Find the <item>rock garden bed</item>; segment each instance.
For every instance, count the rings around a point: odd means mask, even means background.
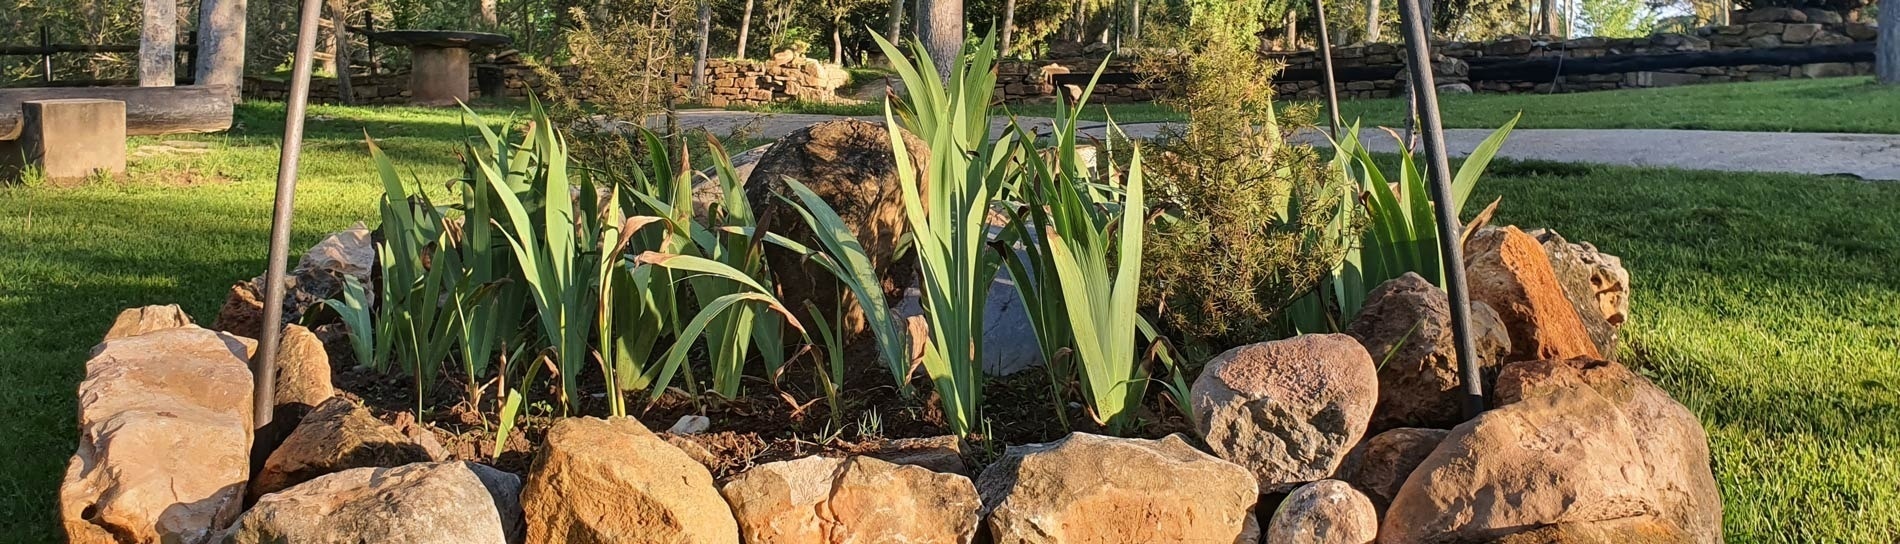
[[[895,138],[882,125],[848,121],[800,130],[736,168],[720,155],[707,175],[674,169],[662,145],[627,188],[674,184],[661,198],[620,194],[621,185],[569,184],[548,166],[563,160],[560,141],[543,117],[513,144],[492,136],[471,145],[470,176],[456,218],[392,183],[377,230],[359,226],[312,247],[290,277],[268,425],[254,420],[249,365],[262,329],[262,278],[235,284],[211,329],[194,325],[176,306],[126,309],[88,360],[79,392],[81,441],[59,494],[63,524],[72,542],[1138,543],[1721,542],[1721,501],[1710,471],[1708,442],[1695,416],[1650,382],[1615,361],[1631,278],[1616,258],[1549,232],[1487,226],[1470,233],[1462,265],[1471,277],[1472,333],[1490,410],[1468,420],[1446,292],[1413,272],[1372,284],[1334,330],[1227,347],[1198,358],[1151,336],[1109,304],[1099,312],[1126,319],[1091,322],[1070,250],[1139,260],[1139,246],[1109,241],[1114,217],[1142,217],[1139,154],[1124,164],[1084,164],[1072,141],[1016,155],[1024,176],[1051,175],[1039,191],[1074,190],[1071,202],[1024,193],[1025,207],[1004,200],[933,201],[972,220],[976,239],[1001,260],[1063,265],[1052,277],[997,262],[984,276],[945,279],[917,204],[923,183],[945,186],[968,181],[932,161],[985,162],[939,151],[961,136],[911,124]],[[494,348],[472,340],[482,322],[465,318],[507,298],[493,293],[519,286],[517,304],[496,315],[526,316]],[[662,315],[668,334],[621,334],[644,330],[643,312],[673,295],[695,303],[685,308],[750,308],[752,313]],[[574,275],[582,295],[558,299],[535,271],[593,260],[607,263]],[[506,255],[504,281],[442,279],[446,271],[476,275],[476,256]],[[982,285],[988,293],[958,291],[977,319],[951,320],[940,287]],[[1076,223],[1009,237],[1038,208]],[[1052,316],[1033,309],[1064,307],[1072,335],[1050,350]],[[550,316],[597,319],[565,346]],[[949,330],[975,323],[971,353],[943,350]],[[1102,172],[1100,180],[1122,191],[1093,195],[1064,172]],[[486,225],[524,227],[531,216],[557,228],[477,233]],[[755,352],[723,353],[717,339],[750,339]],[[682,236],[642,239],[641,226],[660,223]],[[467,252],[476,235],[493,235],[494,254]],[[760,293],[707,282],[770,282]],[[460,285],[469,289],[393,290],[392,285]],[[544,193],[528,207],[504,192]],[[1035,360],[1030,369],[1003,364],[1010,357]],[[487,367],[471,363],[482,352],[500,361]],[[930,192],[929,199],[962,198],[964,193]],[[698,333],[731,324],[738,334]]]

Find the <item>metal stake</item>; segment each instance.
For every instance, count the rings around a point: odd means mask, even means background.
[[[1331,46],[1326,15],[1324,7],[1324,0],[1314,0],[1313,4],[1318,24],[1319,54],[1322,65],[1323,73],[1324,96],[1326,100],[1332,137],[1337,140],[1341,123],[1331,50]]]
[[[1421,120],[1431,195],[1434,201],[1441,252],[1462,384],[1465,391],[1464,414],[1467,419],[1476,417],[1486,408],[1470,325],[1470,305],[1461,244],[1462,227],[1451,205],[1452,199],[1449,164],[1432,69],[1427,21],[1422,20],[1419,0],[1400,0],[1401,17],[1404,28],[1413,93]]]
[[[289,253],[294,196],[317,33],[319,26],[321,0],[302,0],[298,40],[295,53],[291,86],[287,99],[284,140],[281,152],[273,212],[268,264],[265,278],[264,323],[252,362],[254,381],[254,426],[260,428],[271,422],[274,405],[275,362],[281,338],[282,316],[285,293],[284,281]]]

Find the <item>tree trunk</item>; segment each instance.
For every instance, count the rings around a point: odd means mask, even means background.
[[[842,31],[843,23],[842,18],[834,18],[831,25],[832,53],[831,60],[832,64],[843,65],[843,50]]]
[[[1016,0],[1005,0],[1004,9],[1004,16],[1002,26],[1000,45],[1000,53],[1007,54],[1011,49],[1013,41],[1015,12],[1016,10]]]
[[[888,16],[889,20],[886,31],[886,40],[894,45],[899,43],[902,25],[904,0],[891,0]]]
[[[226,85],[234,100],[241,97],[246,37],[246,0],[202,0],[199,13],[197,70],[194,76],[196,85]]]
[[[1889,85],[1900,85],[1900,0],[1881,0],[1878,10],[1877,18],[1879,33],[1876,43],[1876,65],[1877,81]]]
[[[747,58],[747,45],[754,7],[756,0],[746,0],[738,33],[736,56],[741,59]]]
[[[697,9],[698,38],[695,53],[692,77],[692,96],[703,97],[707,82],[707,74],[709,54],[709,39],[711,24],[711,13],[710,0],[700,0]]]
[[[498,0],[477,0],[476,22],[478,27],[485,30],[499,28]]]
[[[175,85],[176,56],[176,0],[143,0],[143,14],[139,58],[139,83],[141,87],[167,87]]]
[[[1367,0],[1367,18],[1364,42],[1369,44],[1378,42],[1381,36],[1381,21],[1380,14],[1381,4],[1380,0]]]
[[[351,76],[351,55],[348,22],[350,0],[329,0],[334,38],[334,48],[333,52],[334,72],[337,78],[339,98],[342,104],[349,105],[354,103]]]
[[[1287,51],[1296,51],[1299,49],[1298,36],[1298,12],[1291,10],[1286,12],[1284,20],[1284,45],[1283,49]]]
[[[1555,35],[1558,27],[1558,12],[1556,0],[1540,0],[1541,24],[1538,32],[1545,35]]]
[[[920,0],[919,38],[934,62],[939,74],[947,78],[953,68],[959,64],[964,35],[963,4],[962,0]]]

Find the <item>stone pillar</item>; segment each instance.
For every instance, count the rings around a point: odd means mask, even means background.
[[[446,106],[456,104],[458,100],[466,102],[469,98],[470,64],[469,50],[465,48],[452,48],[417,46],[412,49],[412,68],[410,89],[412,94],[412,102],[421,105]]]
[[[23,102],[22,129],[19,140],[8,146],[0,146],[0,151],[8,155],[7,161],[23,161],[24,165],[37,169],[44,180],[80,180],[95,173],[122,174],[126,166],[126,109],[123,101],[96,99],[50,99]]]

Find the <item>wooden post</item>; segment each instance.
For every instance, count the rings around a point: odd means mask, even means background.
[[[165,87],[175,85],[176,73],[176,0],[143,0],[143,13],[139,57],[139,86],[144,87]]]
[[[351,76],[351,60],[349,43],[348,16],[350,0],[329,0],[329,6],[331,10],[333,46],[332,58],[333,72],[337,80],[339,103],[345,105],[354,104]]]
[[[364,28],[366,40],[367,58],[369,65],[369,74],[373,76],[380,73],[380,63],[377,53],[375,38],[376,27],[375,26],[373,12],[369,10],[365,10],[364,17]]]
[[[51,56],[52,52],[48,29],[43,25],[39,28],[42,63],[43,65],[43,78],[46,83],[51,83],[54,78],[54,74]]]
[[[234,99],[241,95],[245,52],[246,30],[246,0],[202,0],[199,15],[198,67],[194,82],[199,85],[226,85]]]

